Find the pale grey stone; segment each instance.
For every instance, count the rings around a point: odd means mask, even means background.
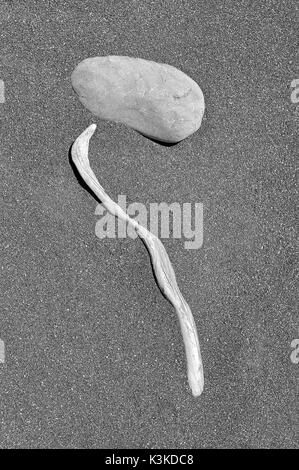
[[[74,70],[71,77],[72,84],[82,104],[95,115],[103,119],[121,122],[154,139],[166,142],[179,142],[193,133],[200,127],[205,107],[203,94],[197,83],[183,72],[172,66],[142,59],[120,56],[109,56],[107,57],[94,57],[83,60]]]

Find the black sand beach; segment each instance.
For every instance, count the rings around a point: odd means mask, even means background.
[[[298,124],[298,111],[291,99],[291,83],[296,77],[295,2],[291,1],[120,1],[27,1],[0,1],[0,79],[5,83],[5,103],[0,104],[1,230],[0,339],[5,343],[5,362],[0,364],[0,448],[298,448],[295,436],[298,365],[291,362],[291,341],[298,336],[295,241],[296,237],[295,198],[295,134]],[[188,74],[203,90],[207,109],[200,130],[185,140],[171,147],[157,144],[123,125],[99,120],[82,107],[71,87],[70,74],[83,58],[108,55],[126,55],[171,64]],[[201,249],[185,250],[183,239],[162,239],[174,267],[181,291],[191,307],[198,330],[205,370],[205,392],[198,398],[193,398],[187,383],[184,347],[176,314],[155,283],[147,251],[139,239],[98,239],[95,234],[97,201],[79,184],[69,160],[70,145],[88,125],[95,122],[98,127],[90,145],[90,163],[101,184],[115,201],[122,194],[131,202],[203,203],[204,213],[204,240]]]

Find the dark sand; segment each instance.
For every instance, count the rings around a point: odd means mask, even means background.
[[[295,132],[299,114],[291,100],[290,82],[296,78],[295,2],[289,1],[108,1],[27,1],[0,2],[0,78],[4,81],[6,103],[0,105],[1,218],[2,270],[0,308],[0,338],[5,342],[6,362],[0,365],[0,446],[40,448],[191,448],[298,447],[295,438],[296,378],[299,366],[291,362],[291,341],[298,336],[295,276]],[[185,357],[179,326],[172,306],[163,298],[153,278],[148,253],[140,240],[98,239],[95,235],[96,201],[79,185],[69,161],[69,149],[74,139],[93,121],[99,126],[91,142],[90,157],[94,171],[112,198],[125,193],[129,202],[202,202],[204,206],[204,245],[198,250],[184,250],[184,240],[169,239],[164,242],[172,261],[180,287],[193,312],[198,329],[204,363],[206,384],[202,397],[194,399],[187,385]],[[70,86],[70,74],[79,61],[92,55],[130,55],[172,64],[198,81],[206,97],[206,114],[200,131],[173,147],[162,146],[121,125],[97,120],[80,104]]]

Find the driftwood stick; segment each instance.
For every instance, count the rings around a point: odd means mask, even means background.
[[[105,207],[111,214],[120,218],[133,226],[139,236],[143,241],[149,251],[158,285],[161,290],[174,307],[179,320],[186,352],[189,385],[195,398],[203,392],[204,381],[203,368],[197,331],[193,316],[187,303],[184,299],[178,287],[174,271],[166,251],[160,240],[135,220],[131,218],[108,196],[103,188],[98,181],[90,166],[88,157],[89,141],[96,129],[96,125],[92,124],[76,139],[72,147],[72,159],[84,181],[94,193],[102,202]]]

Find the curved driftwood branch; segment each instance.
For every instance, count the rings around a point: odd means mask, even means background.
[[[120,218],[133,226],[139,236],[143,241],[149,251],[158,285],[161,290],[174,307],[179,320],[184,342],[186,353],[189,385],[195,397],[200,395],[203,391],[204,381],[203,369],[200,349],[196,327],[192,313],[187,303],[184,299],[178,287],[174,271],[166,251],[160,240],[135,220],[131,218],[108,196],[103,188],[99,183],[95,175],[90,167],[88,156],[89,141],[96,129],[96,125],[92,124],[76,139],[72,147],[72,159],[84,181],[94,193],[102,202],[105,207],[111,214]]]

